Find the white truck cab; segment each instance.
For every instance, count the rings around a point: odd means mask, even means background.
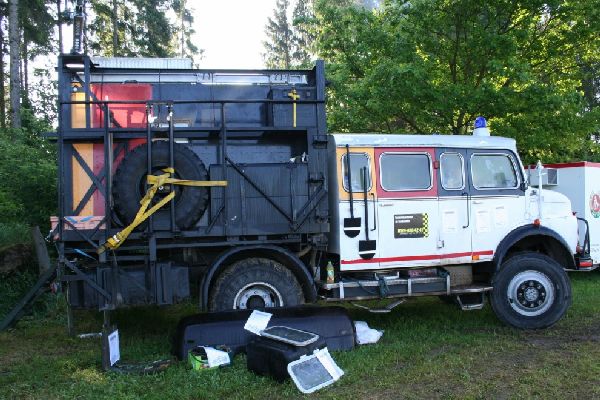
[[[541,197],[538,189],[530,188],[513,139],[484,136],[353,134],[335,134],[330,136],[329,181],[330,209],[332,214],[329,250],[340,257],[332,263],[335,269],[335,282],[319,282],[329,300],[354,300],[425,295],[451,296],[463,309],[482,309],[486,293],[490,293],[491,304],[501,320],[519,328],[542,328],[553,324],[563,315],[571,301],[570,283],[564,269],[577,269],[578,225],[568,198],[560,193],[544,191]]]

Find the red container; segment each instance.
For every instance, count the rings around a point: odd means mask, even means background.
[[[152,86],[148,84],[124,83],[126,84],[110,83],[96,84],[91,85],[92,91],[98,100],[103,101],[124,101],[128,100],[139,101],[146,101],[152,99]],[[146,109],[145,104],[124,104],[109,104],[111,127],[134,128],[144,128],[146,125]],[[104,117],[102,107],[98,106],[94,106],[92,127],[104,127]]]

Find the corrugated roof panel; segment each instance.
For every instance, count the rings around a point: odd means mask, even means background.
[[[192,59],[184,58],[163,58],[119,57],[91,57],[92,63],[101,68],[135,69],[193,69],[193,64]]]

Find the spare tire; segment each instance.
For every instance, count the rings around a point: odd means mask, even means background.
[[[125,156],[118,168],[113,178],[113,186],[112,190],[114,209],[123,224],[128,225],[133,221],[140,207],[140,201],[149,187],[146,178],[148,172],[147,161],[147,144],[139,146]],[[175,216],[176,224],[179,229],[188,229],[194,226],[207,208],[208,200],[208,188],[201,187],[174,185],[175,195]],[[179,144],[174,144],[174,178],[193,180],[208,180],[208,173],[200,158],[187,146]],[[152,143],[152,175],[159,175],[164,174],[163,169],[169,167],[169,146],[167,141],[157,141]],[[170,206],[166,204],[152,216],[156,219],[163,219],[168,221],[170,216]],[[151,206],[170,193],[170,189],[168,184],[164,189],[156,192]],[[136,229],[141,230],[146,224],[142,224]]]

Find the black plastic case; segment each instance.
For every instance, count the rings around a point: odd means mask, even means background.
[[[305,346],[296,346],[272,339],[258,336],[250,341],[246,348],[247,369],[255,373],[261,375],[270,376],[277,381],[281,382],[290,377],[286,368],[290,362],[297,360],[302,356],[312,354],[314,350],[326,347],[326,343],[324,339],[320,338],[316,341]]]
[[[243,329],[252,310],[239,310],[222,312],[197,314],[181,319],[179,323],[173,339],[173,354],[180,359],[187,359],[187,354],[190,349],[199,346],[211,346],[224,345],[229,347],[234,354],[244,350],[247,344],[255,335]],[[355,344],[355,338],[354,325],[345,308],[340,307],[299,306],[301,307],[277,308],[266,309],[265,311],[273,314],[268,326],[280,325],[316,333],[325,340],[329,350],[351,350]]]

